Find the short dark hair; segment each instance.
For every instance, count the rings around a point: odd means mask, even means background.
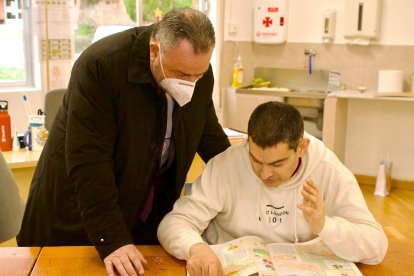
[[[284,142],[288,144],[291,149],[296,150],[301,139],[304,133],[304,126],[303,119],[299,111],[294,106],[281,102],[273,101],[264,103],[256,107],[249,120],[248,127],[248,136],[255,144],[264,149],[275,146],[279,143]]]
[[[152,33],[151,39],[159,42],[163,53],[166,53],[170,50],[176,47],[181,40],[186,39],[190,42],[193,48],[194,54],[201,54],[206,53],[215,46],[215,34],[213,25],[207,16],[203,13],[197,10],[189,8],[181,8],[179,9],[174,9],[165,14],[165,15],[158,24],[156,24]]]

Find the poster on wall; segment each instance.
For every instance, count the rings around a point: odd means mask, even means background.
[[[64,0],[33,0],[34,24],[34,33],[38,38],[42,71],[46,73],[45,78],[46,90],[51,90],[61,88],[66,88],[69,80],[74,52],[73,35],[71,13],[73,6],[70,1]]]
[[[49,62],[49,88],[50,90],[57,89],[66,88],[68,83],[71,70],[71,62],[69,61],[63,61],[55,60]]]
[[[71,39],[42,39],[41,42],[41,57],[42,61],[49,60],[71,60],[72,56],[72,44]],[[46,54],[48,51],[48,55]]]
[[[70,16],[71,6],[68,1],[64,0],[33,0],[34,24],[34,32],[41,38],[70,38],[72,34],[71,32],[72,26],[71,18]],[[46,7],[46,1],[48,4]]]

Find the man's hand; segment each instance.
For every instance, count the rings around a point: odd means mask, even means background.
[[[312,180],[308,179],[304,185],[301,192],[303,196],[303,204],[298,204],[297,206],[303,213],[304,217],[307,222],[309,226],[311,231],[317,236],[322,230],[324,226],[325,220],[324,206],[324,202],[319,191],[315,185]]]
[[[190,248],[189,257],[187,264],[187,271],[190,276],[219,276],[223,275],[223,271],[222,266],[220,261],[216,255],[209,246],[208,244],[203,243],[199,243],[194,245]]]
[[[119,275],[126,276],[126,275],[133,276],[140,275],[144,274],[144,266],[147,262],[141,253],[137,250],[135,246],[131,244],[129,244],[119,248],[113,252],[104,259],[104,262],[106,269],[108,275],[113,276],[115,275],[115,271],[117,271]],[[114,272],[114,268],[116,269]]]

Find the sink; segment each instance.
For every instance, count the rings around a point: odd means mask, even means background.
[[[286,97],[285,102],[292,105],[296,107],[315,108],[322,109],[324,105],[324,101],[323,99],[319,99],[302,97]],[[303,92],[299,92],[297,93],[301,93]]]
[[[304,98],[321,99],[325,99],[327,93],[323,90],[309,89],[298,89],[279,87],[262,87],[258,88],[249,86],[237,89],[237,93],[255,95],[253,94],[262,95],[268,95],[284,97],[289,98]]]
[[[299,89],[294,89],[293,91],[301,93],[321,93],[326,94],[329,92],[323,89],[306,88],[297,88]]]
[[[317,69],[313,70],[311,75],[308,70],[303,68],[278,68],[258,67],[254,67],[254,77],[263,79],[270,82],[272,86],[281,88],[285,88],[292,89],[296,91],[305,92],[312,92],[316,91],[321,92],[326,92],[328,88],[329,78],[329,70]]]
[[[270,96],[273,99],[278,99],[294,106],[298,109],[302,116],[305,124],[305,130],[317,137],[322,138],[324,106],[324,101],[328,93],[328,88],[329,72],[325,70],[314,70],[311,76],[306,69],[276,68],[271,68],[255,67],[254,76],[270,81],[272,87],[253,87],[252,85],[237,89],[235,94],[260,95]]]
[[[244,88],[254,90],[267,91],[284,92],[295,92],[295,89],[288,88],[282,87],[262,87],[246,86],[247,87],[242,87]]]

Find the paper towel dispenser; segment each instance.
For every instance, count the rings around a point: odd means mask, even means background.
[[[357,39],[357,38],[369,40],[370,39],[377,39],[379,32],[379,28],[381,8],[381,0],[345,0],[345,24],[344,37],[347,39]]]

